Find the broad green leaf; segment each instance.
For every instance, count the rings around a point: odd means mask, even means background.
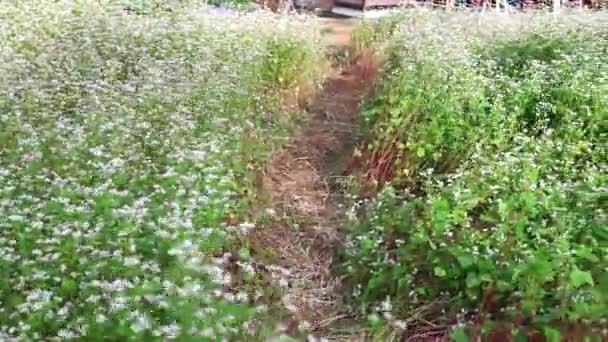
[[[598,262],[599,258],[595,255],[594,256],[593,251],[591,248],[584,246],[580,246],[575,250],[575,254],[580,257],[592,262]]]
[[[593,286],[594,284],[593,279],[591,273],[586,271],[582,271],[578,269],[574,269],[570,274],[570,285],[576,288],[578,288],[586,284]]]
[[[553,265],[547,260],[542,257],[536,257],[529,265],[528,269],[530,273],[538,279],[543,281],[549,279],[553,277]]]
[[[470,272],[467,274],[466,283],[467,288],[473,288],[478,287],[481,283],[481,281],[478,276],[475,272]]]
[[[435,267],[434,268],[434,274],[439,277],[445,277],[447,274],[447,272],[442,268],[438,266],[437,266]]]
[[[456,257],[459,263],[463,268],[467,268],[474,264],[474,259],[472,255],[466,254],[461,254]]]
[[[248,248],[244,247],[241,247],[239,251],[239,256],[243,259],[249,259],[250,255],[250,252]]]
[[[375,276],[368,282],[368,287],[367,285],[368,290],[373,290],[378,288],[384,284],[385,282],[386,277],[385,273],[381,272],[382,273],[379,273]]]
[[[503,220],[507,219],[509,208],[508,204],[506,202],[502,201],[501,201],[498,206],[498,211],[500,215]]]
[[[455,342],[469,342],[469,338],[466,333],[464,327],[456,327],[450,334],[450,338]]]
[[[425,149],[422,147],[418,147],[416,151],[416,155],[420,158],[423,158],[425,155]]]
[[[545,327],[544,330],[544,334],[547,339],[547,342],[559,342],[562,340],[561,337],[561,333],[557,330],[553,328],[549,327]]]

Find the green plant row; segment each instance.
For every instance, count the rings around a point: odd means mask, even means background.
[[[190,6],[143,16],[102,1],[3,1],[0,7],[0,340],[45,340],[74,338],[84,340],[218,340],[246,334],[249,320],[256,316],[256,289],[245,285],[257,277],[251,266],[246,246],[241,248],[240,237],[252,229],[246,217],[253,191],[253,172],[277,144],[282,144],[296,117],[281,110],[279,94],[299,82],[310,83],[319,78],[322,70],[315,26],[305,19],[290,20],[264,13],[232,13],[219,16],[204,6]],[[284,62],[294,57],[294,65]]]
[[[414,313],[449,324],[469,327],[454,336],[506,329],[522,336],[541,333],[554,340],[580,326],[586,334],[599,333],[608,322],[608,234],[605,208],[606,174],[606,127],[608,96],[608,40],[605,14],[557,17],[541,15],[481,16],[465,13],[451,15],[415,12],[400,15],[402,20],[382,49],[385,62],[381,83],[374,98],[370,100],[363,115],[371,136],[365,151],[391,151],[391,180],[367,205],[363,214],[353,220],[339,270],[346,275],[354,295],[354,303],[373,313],[377,304],[390,297],[393,317],[407,318]]]

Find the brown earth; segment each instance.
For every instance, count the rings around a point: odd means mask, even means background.
[[[327,336],[329,327],[345,316],[340,303],[340,282],[329,272],[337,247],[343,240],[339,229],[343,223],[344,210],[341,210],[341,196],[337,184],[346,169],[356,142],[353,134],[356,130],[361,102],[373,83],[369,78],[375,65],[371,59],[359,58],[333,67],[321,90],[311,99],[306,109],[309,116],[302,129],[284,149],[276,153],[267,167],[263,179],[263,190],[270,198],[271,208],[266,210],[266,217],[251,236],[250,243],[252,250],[271,256],[268,261],[282,278],[283,290],[282,305],[290,314],[283,330],[292,335],[298,331],[307,334],[318,334]],[[330,41],[339,48],[348,48],[354,23],[335,19],[324,19]],[[357,340],[351,331],[348,340]]]

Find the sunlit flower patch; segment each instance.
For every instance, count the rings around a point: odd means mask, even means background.
[[[242,218],[243,194],[253,164],[263,158],[281,133],[279,124],[262,120],[270,113],[278,113],[277,99],[269,89],[274,81],[266,73],[273,44],[297,44],[311,60],[318,57],[316,29],[304,18],[286,19],[261,13],[215,15],[201,5],[138,15],[108,1],[27,1],[2,4],[0,13],[0,339],[95,338],[161,340],[188,336],[211,340],[240,334],[255,311],[244,292],[231,293],[232,276],[222,259],[236,237],[256,228],[247,223],[229,226],[224,217],[230,212]],[[252,136],[269,143],[254,148],[243,143]]]

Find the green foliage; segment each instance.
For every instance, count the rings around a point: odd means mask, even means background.
[[[231,8],[245,9],[254,4],[255,4],[255,1],[249,0],[211,0],[207,2],[211,5],[222,6],[226,7]]]
[[[481,20],[468,14],[452,16],[414,13],[405,18],[385,49],[391,52],[385,66],[383,81],[364,114],[372,137],[367,149],[381,149],[391,146],[397,151],[393,166],[398,176],[368,205],[364,214],[354,220],[339,269],[347,275],[357,302],[369,310],[388,296],[395,302],[397,316],[438,301],[446,302],[444,315],[454,315],[466,324],[466,317],[483,317],[489,323],[526,321],[530,327],[552,339],[559,339],[561,329],[571,322],[589,327],[605,325],[608,315],[608,234],[605,207],[606,162],[605,147],[608,59],[605,26],[590,24],[605,19],[604,13],[585,26],[570,16],[548,24],[545,17],[526,16]],[[461,327],[453,331],[453,339],[467,340]],[[503,30],[507,26],[525,19],[526,23],[516,30]]]
[[[312,51],[306,46],[302,46],[298,40],[278,40],[269,42],[268,49],[269,54],[262,67],[262,74],[268,83],[277,85],[283,89],[287,89],[294,86],[302,85],[304,80],[314,79],[319,70],[319,65],[324,63],[317,58],[316,52]]]
[[[560,59],[563,54],[574,48],[569,41],[555,37],[547,37],[537,34],[531,34],[529,36],[500,44],[493,50],[493,54],[483,57],[493,58],[498,66],[505,73],[510,76],[515,76],[524,77],[521,73],[525,71],[531,63],[537,62],[546,63],[551,63],[556,60]]]
[[[279,98],[273,94],[285,85],[264,76],[268,67],[291,79],[313,76],[266,59],[273,51],[296,43],[305,54],[301,61],[307,65],[320,56],[315,28],[305,20],[293,21],[263,13],[230,15],[234,18],[219,17],[204,6],[179,7],[145,16],[134,15],[108,1],[48,1],[3,2],[0,8],[0,323],[0,340],[47,340],[60,339],[157,341],[171,339],[206,341],[235,338],[247,332],[243,324],[256,315],[245,284],[256,276],[247,250],[240,241],[251,225],[246,223],[255,166],[267,157],[273,147],[285,139],[289,121],[268,121],[268,115],[281,117]],[[233,274],[230,253],[240,260],[240,273]],[[238,218],[243,224],[226,223],[229,214]]]
[[[355,50],[361,50],[374,47],[374,45],[378,44],[388,39],[394,32],[401,20],[401,15],[395,14],[380,19],[374,22],[363,22],[355,28],[352,34],[352,45]]]
[[[253,1],[249,0],[169,0],[100,0],[98,1],[106,6],[117,6],[130,13],[141,15],[154,15],[158,14],[163,15],[163,13],[183,10],[195,6],[206,5],[221,6],[223,11],[229,8],[247,9],[248,6],[254,3]]]

